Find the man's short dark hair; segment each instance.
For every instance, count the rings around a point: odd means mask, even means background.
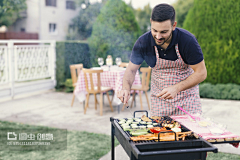
[[[175,20],[175,10],[171,5],[165,4],[159,4],[153,8],[151,18],[153,21],[162,22],[166,20],[171,20],[172,25],[174,24]]]

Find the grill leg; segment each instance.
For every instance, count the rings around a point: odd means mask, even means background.
[[[115,152],[114,141],[115,129],[112,123],[111,126],[111,160],[114,160],[115,158]]]
[[[130,160],[137,160],[133,153],[131,151],[131,156]]]

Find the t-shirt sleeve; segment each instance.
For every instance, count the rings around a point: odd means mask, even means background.
[[[140,41],[140,39],[138,39],[134,45],[133,49],[132,50],[131,56],[130,57],[130,61],[134,64],[138,65],[142,64],[142,63],[144,60],[143,55],[143,51]]]
[[[186,63],[190,65],[194,65],[199,63],[204,59],[203,55],[202,50],[196,38],[194,37],[192,37],[192,39],[191,37],[185,47],[185,52],[186,50],[185,55]]]

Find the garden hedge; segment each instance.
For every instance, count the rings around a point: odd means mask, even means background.
[[[89,48],[87,43],[86,42],[72,41],[66,41],[64,42],[57,42],[56,45],[56,78],[57,82],[56,89],[63,87],[66,80],[66,79],[71,78],[71,75],[69,65],[74,64],[82,63],[84,67],[85,68],[89,68],[92,66],[90,60]]]
[[[221,83],[225,84],[230,83],[240,84],[240,44],[240,28],[239,30],[240,22],[240,0],[195,0],[194,3],[193,8],[191,8],[184,22],[183,28],[187,29],[195,35],[198,40],[203,51],[205,61],[208,73],[207,79],[204,81],[214,84]]]

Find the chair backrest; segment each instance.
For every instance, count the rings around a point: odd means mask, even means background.
[[[124,68],[128,66],[129,63],[122,62],[119,66],[120,67]]]
[[[140,70],[142,73],[142,89],[144,89],[148,90],[149,88],[149,83],[151,72],[151,68],[149,67],[141,67]]]
[[[83,68],[83,64],[72,64],[74,65],[70,65],[70,68],[72,81],[73,87],[77,82],[78,76],[80,72]]]
[[[101,86],[100,73],[104,72],[102,71],[104,70],[100,70],[86,69],[81,70],[83,71],[84,75],[86,88],[87,92],[100,92],[101,90]],[[97,90],[94,89],[93,76],[93,74],[97,74]],[[89,75],[90,87],[88,84],[88,78],[87,74]]]

